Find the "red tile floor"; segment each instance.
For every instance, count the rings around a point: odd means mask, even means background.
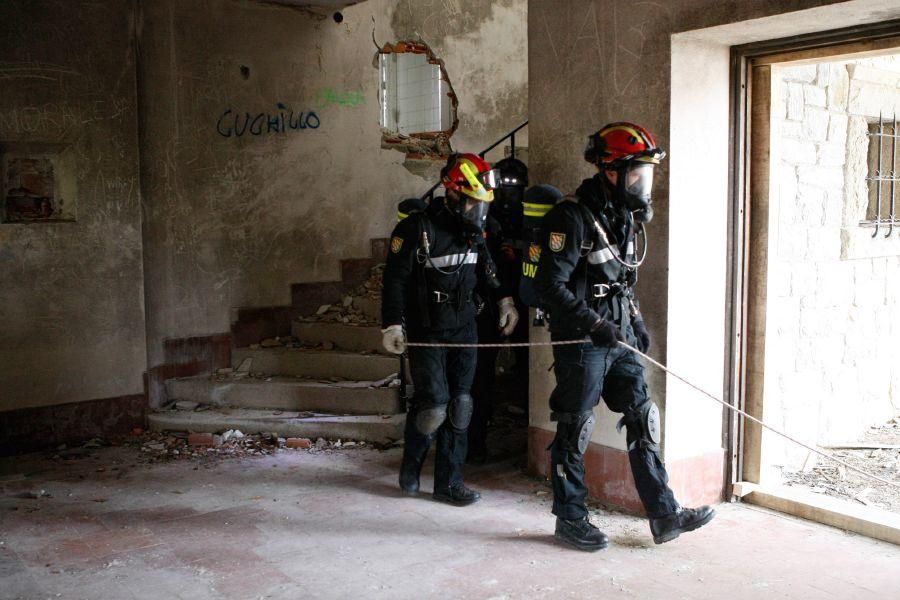
[[[828,598],[900,598],[900,547],[744,505],[721,505],[718,517],[705,528],[662,546],[653,545],[645,519],[598,510],[593,520],[611,535],[611,547],[596,554],[581,553],[555,544],[547,485],[524,475],[517,459],[469,469],[468,481],[485,494],[482,502],[463,509],[435,503],[425,493],[418,499],[400,498],[395,486],[400,450],[355,449],[313,454],[303,451],[284,451],[263,458],[145,464],[137,447],[98,448],[79,460],[63,461],[39,454],[0,460],[0,598],[128,599],[283,598],[621,598],[659,599]],[[422,480],[425,488],[431,484],[430,473]]]

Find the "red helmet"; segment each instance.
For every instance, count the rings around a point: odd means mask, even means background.
[[[588,141],[584,156],[585,160],[601,167],[614,169],[626,163],[634,161],[654,164],[658,164],[667,155],[662,149],[658,147],[652,135],[644,128],[639,125],[628,122],[616,122],[607,125],[588,137]]]
[[[493,202],[493,191],[499,184],[499,175],[497,171],[491,168],[490,164],[476,154],[467,153],[451,155],[441,174],[441,182],[447,190],[454,190],[479,201],[486,202]]]

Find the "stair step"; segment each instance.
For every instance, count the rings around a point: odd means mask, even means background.
[[[272,432],[282,437],[305,437],[313,440],[319,438],[358,440],[383,444],[402,439],[405,420],[405,413],[386,416],[377,415],[341,416],[322,414],[304,418],[301,413],[239,408],[218,408],[199,412],[174,410],[154,412],[149,415],[150,429],[156,431],[184,431],[216,433],[236,429],[248,434]]]
[[[399,358],[377,354],[364,354],[348,352],[283,348],[238,348],[232,351],[233,366],[236,370],[245,359],[252,359],[251,371],[285,376],[327,378],[334,377],[355,380],[379,380],[399,371],[400,363]]]
[[[332,384],[301,380],[290,377],[274,376],[266,380],[229,378],[222,380],[214,379],[207,376],[199,376],[166,380],[167,397],[171,400],[184,400],[211,405],[258,409],[271,409],[348,414],[394,414],[402,412],[398,387],[368,388],[353,388]]]
[[[381,320],[381,297],[374,297],[358,296],[353,299],[353,306],[362,312],[365,316],[378,322]]]
[[[295,321],[292,325],[292,335],[302,342],[313,344],[320,344],[324,342],[331,342],[339,349],[354,352],[368,351],[389,355],[382,345],[382,336],[380,328],[376,326],[356,326],[340,323],[316,321]]]

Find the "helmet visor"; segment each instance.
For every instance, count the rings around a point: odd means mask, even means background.
[[[487,190],[497,189],[502,183],[501,175],[498,169],[492,169],[481,173],[480,173],[477,178]]]
[[[654,164],[645,162],[632,162],[625,170],[624,175],[625,179],[624,184],[624,189],[627,194],[632,197],[643,200],[649,200],[651,196],[654,170]]]
[[[464,197],[460,213],[463,223],[473,230],[484,231],[489,210],[489,206],[487,202],[477,200],[470,197]]]

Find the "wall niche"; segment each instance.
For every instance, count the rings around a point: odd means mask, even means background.
[[[72,154],[68,144],[0,142],[0,224],[18,224],[60,222],[72,222],[76,220],[76,170]]]

